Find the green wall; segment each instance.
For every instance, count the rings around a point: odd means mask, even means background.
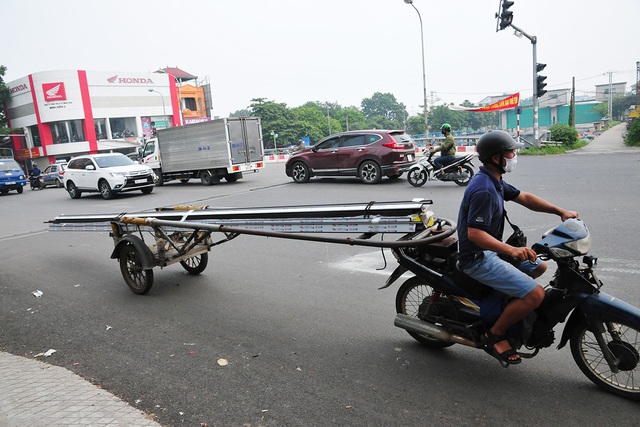
[[[576,120],[576,124],[581,124],[592,123],[603,119],[593,108],[598,103],[586,103],[584,104],[576,104],[575,110]],[[538,112],[538,123],[539,127],[548,127],[554,124],[551,117],[552,107],[541,107]],[[522,113],[520,116],[520,128],[533,127],[533,106],[522,107]],[[555,123],[563,123],[568,124],[569,112],[569,105],[564,105],[556,108],[557,115]],[[514,110],[510,110],[506,112],[507,118],[507,129],[516,129],[517,125],[517,118]]]

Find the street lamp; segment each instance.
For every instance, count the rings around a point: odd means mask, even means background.
[[[428,141],[428,132],[427,101],[426,76],[425,65],[424,35],[422,19],[420,13],[413,3],[413,0],[404,0],[405,4],[410,4],[416,11],[418,15],[420,24],[421,38],[422,67],[423,75],[423,107],[425,127],[425,137]]]
[[[161,96],[163,109],[163,121],[166,129],[166,112],[164,98],[161,92],[155,90],[155,89],[152,88],[147,90],[150,92],[151,92],[159,94]]]

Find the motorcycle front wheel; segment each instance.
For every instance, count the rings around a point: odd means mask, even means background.
[[[604,334],[608,349],[620,360],[618,364],[619,372],[615,373],[610,368],[596,339],[595,334],[584,325],[578,326],[571,337],[570,346],[572,355],[577,365],[586,376],[599,387],[618,396],[634,400],[640,400],[640,331],[632,327],[618,323],[606,322],[605,326],[608,332]]]
[[[440,295],[434,299],[433,288],[428,283],[421,279],[415,276],[405,281],[400,287],[396,296],[396,309],[397,313],[406,315],[418,318],[419,309],[421,304],[428,304],[427,312],[431,315],[440,316],[445,316],[456,311],[446,295]],[[454,343],[442,341],[431,336],[407,331],[415,340],[426,346],[433,348],[444,348],[453,345]]]
[[[416,169],[411,169],[407,174],[407,179],[410,184],[415,187],[419,187],[425,184],[427,180],[428,176],[426,170],[422,169]]]

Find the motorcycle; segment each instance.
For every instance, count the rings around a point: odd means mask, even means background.
[[[31,173],[29,175],[29,181],[31,190],[40,189],[45,189],[43,177],[41,175],[35,176]]]
[[[425,184],[427,180],[436,179],[443,181],[453,181],[460,186],[467,186],[474,173],[472,160],[475,156],[475,153],[471,153],[464,156],[456,157],[455,161],[445,166],[440,170],[431,159],[433,155],[428,148],[423,151],[423,157],[413,166],[407,171],[407,179],[410,184],[415,187],[419,187]]]
[[[574,360],[580,369],[591,381],[604,390],[629,399],[640,400],[640,309],[600,291],[603,285],[596,275],[597,258],[588,255],[591,245],[590,233],[582,220],[569,219],[547,232],[531,247],[541,259],[554,261],[558,268],[545,291],[545,298],[537,310],[508,332],[509,342],[522,358],[533,358],[542,349],[551,346],[555,340],[554,329],[560,322],[565,324],[558,345],[559,350],[568,343]],[[399,265],[381,289],[388,287],[408,270],[415,275],[404,282],[397,292],[395,325],[405,330],[416,340],[428,347],[437,349],[459,344],[487,351],[480,338],[498,318],[506,302],[506,296],[478,282],[466,275],[456,266],[458,253],[455,222],[438,218],[432,227],[405,237],[411,239],[430,239],[428,244],[391,249]],[[510,366],[500,360],[504,367]]]

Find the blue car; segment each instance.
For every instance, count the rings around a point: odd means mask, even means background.
[[[5,194],[11,190],[15,190],[19,193],[22,193],[24,188],[27,184],[26,175],[18,163],[14,159],[0,158],[0,193]]]

